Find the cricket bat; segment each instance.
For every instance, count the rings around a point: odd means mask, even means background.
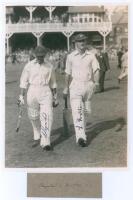
[[[70,111],[69,113],[67,98],[65,98],[64,101],[63,118],[63,127],[64,129],[63,134],[64,136],[68,136],[70,132],[70,124],[69,126],[70,122],[69,124],[70,120]]]
[[[22,107],[23,106],[19,105],[19,111],[17,123],[16,130],[16,132],[18,132],[20,128],[20,126],[22,115]]]

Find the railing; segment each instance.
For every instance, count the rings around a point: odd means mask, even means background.
[[[98,31],[102,29],[107,29],[112,30],[112,23],[110,22],[90,22],[88,23],[65,23],[67,24],[59,23],[34,23],[14,24],[6,24],[6,32],[9,33],[9,32],[13,33],[17,33],[36,32],[55,32],[72,31]]]

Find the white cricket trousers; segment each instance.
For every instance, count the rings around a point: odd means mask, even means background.
[[[31,122],[33,128],[34,140],[36,140],[40,139],[40,145],[43,147],[47,145],[50,145],[50,137],[53,119],[53,114],[52,97],[52,93],[48,85],[44,86],[36,85],[30,85],[30,86],[27,93],[27,97],[28,113],[29,118]]]
[[[85,113],[91,113],[91,99],[94,92],[94,89],[95,85],[93,81],[85,81],[73,80],[70,86],[70,100],[72,111],[72,113],[74,125],[76,136],[76,142],[78,142],[79,138],[84,138],[82,139],[86,140],[85,128],[86,124]]]

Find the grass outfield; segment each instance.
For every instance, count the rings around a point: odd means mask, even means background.
[[[91,136],[92,140],[89,146],[85,148],[81,148],[76,145],[73,124],[70,109],[70,134],[68,138],[61,137],[63,130],[63,123],[62,119],[64,103],[62,97],[62,92],[64,84],[64,76],[57,72],[58,93],[60,104],[57,108],[54,109],[54,117],[53,128],[51,136],[51,141],[54,147],[54,151],[50,152],[43,152],[41,147],[31,148],[32,140],[32,128],[27,116],[27,110],[24,106],[22,121],[19,133],[15,132],[18,110],[16,103],[19,92],[19,80],[24,64],[7,64],[5,69],[6,73],[6,104],[5,108],[6,112],[6,121],[5,159],[5,163],[6,167],[24,167],[29,168],[40,167],[38,168],[47,167],[125,167],[127,163],[127,127],[126,122],[127,110],[127,81],[125,80],[121,82],[120,87],[118,84],[117,77],[120,72],[116,67],[117,63],[115,62],[111,62],[111,71],[107,72],[105,83],[105,92],[103,93],[95,94],[92,101],[92,115],[88,116],[87,136]],[[117,128],[121,123],[122,129],[117,132]]]

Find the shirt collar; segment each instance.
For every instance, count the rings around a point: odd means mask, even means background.
[[[82,58],[85,57],[85,56],[90,54],[90,53],[86,48],[85,52],[81,55]],[[74,56],[80,55],[79,51],[77,50],[75,50]]]
[[[34,64],[36,64],[40,65],[37,60],[35,57]],[[43,61],[43,63],[41,65],[45,63]]]

